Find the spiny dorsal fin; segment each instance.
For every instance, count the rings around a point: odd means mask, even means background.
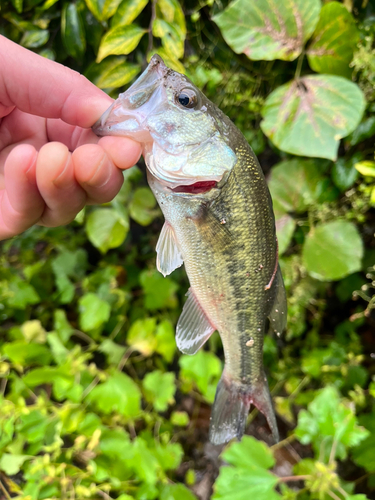
[[[156,246],[157,258],[157,267],[158,271],[162,273],[164,277],[168,275],[183,264],[182,256],[178,248],[172,226],[167,222],[165,222],[161,231],[158,242]]]
[[[210,337],[215,330],[210,323],[206,315],[195,296],[193,291],[190,288],[187,293],[188,299],[184,305],[183,310],[177,324],[176,333],[176,342],[179,350],[185,354],[191,355],[196,353]]]

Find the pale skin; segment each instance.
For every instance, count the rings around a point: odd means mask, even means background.
[[[112,102],[111,98],[81,75],[61,65],[41,57],[0,36],[0,240],[12,237],[23,232],[34,224],[53,227],[69,223],[86,204],[98,204],[110,201],[120,190],[123,180],[121,170],[129,168],[137,162],[141,153],[140,145],[126,138],[110,137],[99,138],[89,129]]]

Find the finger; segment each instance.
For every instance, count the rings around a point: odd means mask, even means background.
[[[13,149],[7,158],[4,169],[5,185],[5,189],[0,192],[0,239],[4,239],[19,234],[37,222],[42,214],[44,209],[44,203],[36,184],[36,165],[37,153],[34,147],[27,145],[22,145]]]
[[[72,154],[76,179],[87,194],[87,203],[92,204],[99,204],[111,201],[119,191],[123,182],[123,176],[120,170],[114,164],[106,152],[100,145],[88,144],[77,148]]]
[[[116,166],[121,169],[128,169],[137,163],[141,155],[142,151],[140,144],[128,138],[122,137],[107,136],[100,139],[98,144],[102,147],[110,157]]]
[[[59,119],[46,119],[46,126],[47,138],[49,142],[57,141],[66,145],[70,151],[72,151],[81,145],[86,144],[96,144],[99,140],[98,136],[90,129],[86,129],[76,126],[68,124]]]
[[[55,62],[42,57],[14,43],[0,35],[0,66],[1,70],[0,89],[1,103],[6,107],[15,105],[24,112],[34,114],[48,118],[60,118],[69,124],[78,125],[82,127],[90,127],[111,104],[112,99],[90,82],[83,76],[76,72]]]
[[[54,227],[68,223],[72,221],[80,210],[84,207],[86,200],[86,194],[76,181],[74,173],[74,168],[71,154],[66,146],[60,143],[54,142],[43,146],[39,152],[37,160],[36,171],[36,178],[39,191],[46,205],[46,206],[38,224],[50,227]]]

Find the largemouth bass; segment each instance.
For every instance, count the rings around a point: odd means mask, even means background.
[[[216,329],[219,333],[223,344],[225,364],[217,389],[210,422],[210,441],[215,444],[225,443],[236,436],[239,440],[244,432],[250,405],[255,405],[266,417],[274,438],[278,442],[278,430],[268,385],[263,368],[263,339],[268,325],[278,334],[284,330],[286,322],[286,299],[282,276],[279,268],[275,224],[271,198],[259,163],[243,135],[227,117],[195,87],[187,77],[168,68],[159,56],[155,55],[144,72],[132,86],[115,101],[93,128],[97,135],[117,135],[131,137],[142,144],[149,184],[165,217],[165,222],[156,247],[158,269],[165,276],[184,263],[191,287],[176,328],[176,343],[183,353],[192,355],[199,350]]]

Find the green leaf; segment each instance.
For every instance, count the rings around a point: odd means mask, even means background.
[[[167,66],[176,71],[182,74],[185,74],[186,72],[185,68],[181,62],[172,54],[163,47],[159,47],[157,50],[153,50],[148,54],[148,58],[151,58],[153,54],[158,54],[164,61]]]
[[[102,12],[101,16],[103,21],[105,21],[114,15],[118,9],[119,6],[121,2],[121,0],[105,0],[104,3]]]
[[[325,179],[324,175],[325,167],[324,163],[314,160],[308,160],[295,158],[290,160],[282,161],[272,168],[271,174],[269,182],[269,187],[274,205],[275,215],[282,215],[291,212],[303,213],[309,207],[318,201],[325,187]]]
[[[375,177],[375,162],[373,161],[363,161],[355,164],[355,166],[356,170],[362,174],[362,175],[371,177]]]
[[[118,88],[130,82],[140,71],[141,67],[138,65],[127,63],[125,57],[118,57],[115,56],[107,58],[99,64],[93,62],[91,66],[86,73],[86,77],[88,78],[100,88]]]
[[[156,411],[161,412],[165,411],[169,405],[174,403],[174,396],[176,389],[174,373],[164,373],[159,370],[156,370],[146,375],[143,381],[143,387],[145,392],[146,400],[153,404]]]
[[[176,351],[175,332],[174,328],[171,323],[171,322],[167,320],[163,320],[157,327],[155,335],[156,341],[157,342],[155,350],[158,353],[163,356],[163,358],[168,362],[172,362],[173,358]]]
[[[207,401],[213,403],[217,384],[221,375],[222,367],[219,358],[213,353],[201,350],[193,356],[183,355],[180,357],[179,362],[181,368],[180,377],[185,384],[190,382],[196,386],[206,399]],[[187,387],[187,391],[189,391],[191,387]]]
[[[16,341],[14,342],[10,342],[6,344],[2,347],[2,353],[12,362],[23,366],[36,364],[41,365],[49,363],[51,359],[51,355],[48,348],[44,345],[40,345],[40,344],[22,341]]]
[[[118,372],[114,372],[105,382],[98,385],[91,391],[87,397],[87,401],[94,407],[101,412],[106,415],[116,412],[127,418],[134,418],[139,414],[140,410],[141,393],[134,381],[124,373]]]
[[[271,452],[265,444],[249,436],[243,436],[241,443],[233,443],[223,454],[223,458],[232,466],[222,467],[220,470],[219,476],[215,482],[213,500],[247,500],[250,492],[255,496],[257,500],[276,500],[281,498],[274,489],[278,482],[279,478],[267,470],[274,465],[275,461]]]
[[[375,446],[375,417],[374,413],[370,413],[372,414],[367,414],[360,417],[360,424],[364,426],[371,434],[357,446],[353,450],[352,454],[354,461],[358,466],[363,467],[366,471],[371,472],[375,471],[375,456],[374,452]]]
[[[102,21],[103,19],[103,8],[105,0],[85,0],[85,2],[87,6],[90,11],[98,21]]]
[[[101,62],[106,57],[110,55],[126,55],[133,51],[137,47],[140,40],[147,31],[135,25],[129,26],[118,26],[109,30],[103,37],[98,51],[97,62]]]
[[[352,222],[337,220],[328,223],[322,224],[312,229],[306,238],[302,253],[304,265],[311,276],[320,280],[337,280],[342,278],[361,269],[361,265],[363,254],[363,243],[356,227]]]
[[[121,345],[117,344],[107,337],[106,339],[104,339],[99,348],[99,351],[104,353],[107,355],[108,363],[111,364],[118,365],[123,357],[126,351],[126,347]]]
[[[307,57],[311,68],[318,73],[325,73],[338,75],[350,78],[351,72],[349,65],[353,57],[353,53],[359,38],[359,33],[352,16],[343,4],[333,1],[323,6],[320,13],[320,18],[307,51]]]
[[[155,211],[156,200],[150,188],[146,187],[141,187],[136,189],[134,193],[131,201],[129,205],[129,213],[132,218],[138,223],[143,226],[149,225],[160,212],[157,208]]]
[[[25,32],[20,42],[21,45],[27,48],[32,49],[40,47],[47,43],[49,36],[49,31],[47,30],[33,29]]]
[[[197,500],[197,498],[185,485],[178,483],[180,484],[173,484],[163,485],[160,496],[160,500]]]
[[[156,350],[157,341],[155,337],[156,319],[154,318],[148,318],[144,319],[140,319],[136,321],[133,324],[130,329],[127,336],[127,343],[134,349],[140,352],[145,356],[150,356]]]
[[[363,141],[374,136],[375,134],[375,116],[370,116],[370,117],[361,122],[351,135],[349,139],[349,143],[353,146],[358,144]]]
[[[23,7],[23,0],[11,0],[12,5],[14,6],[18,14],[22,13]]]
[[[280,217],[276,218],[276,231],[278,243],[278,253],[280,257],[287,249],[292,239],[296,226],[296,222],[294,218],[287,214]]]
[[[183,411],[176,411],[171,414],[170,421],[172,425],[179,426],[187,426],[189,423],[189,416],[187,412]]]
[[[162,43],[166,51],[176,58],[181,58],[184,54],[184,41],[185,37],[181,35],[180,31],[172,24],[164,20],[160,19],[155,19],[152,29],[153,31],[153,35],[162,39]]]
[[[1,456],[0,463],[0,470],[4,472],[9,476],[11,476],[19,473],[24,462],[33,458],[32,456],[26,455],[18,455],[5,453]]]
[[[119,6],[111,22],[111,27],[124,26],[131,24],[135,20],[145,7],[148,3],[148,0],[123,0]]]
[[[259,441],[252,437],[245,435],[240,443],[234,443],[225,450],[222,455],[223,459],[230,464],[237,467],[249,468],[250,470],[254,467],[258,467],[266,469],[272,468],[275,464],[275,460],[270,449],[263,442]]]
[[[339,140],[347,135],[355,129],[360,121],[365,107],[365,101],[362,92],[357,85],[341,77],[328,75],[311,75],[288,83],[279,87],[269,95],[262,110],[263,120],[260,127],[278,148],[289,153],[304,156],[326,158],[336,160]]]
[[[89,239],[94,246],[99,249],[102,253],[106,253],[109,249],[119,247],[124,241],[129,229],[129,222],[122,217],[120,217],[116,210],[109,208],[100,208],[92,211],[87,218],[86,227],[86,231]]]
[[[61,14],[61,31],[63,43],[68,54],[79,61],[81,61],[85,53],[86,47],[86,42],[84,28],[82,19],[76,3],[66,3],[63,7]]]
[[[17,276],[13,276],[9,284],[9,295],[7,299],[8,306],[17,309],[25,309],[26,306],[38,303],[40,299],[33,286],[26,282],[22,280]]]
[[[333,443],[336,442],[337,448],[333,450],[334,456],[344,460],[347,455],[347,448],[355,446],[368,437],[369,432],[362,427],[358,426],[356,417],[351,406],[343,403],[340,399],[337,389],[332,386],[328,386],[320,392],[308,406],[308,411],[304,410],[300,411],[298,418],[298,423],[295,433],[302,444],[312,443],[315,451],[321,458],[321,460],[327,460],[331,453]]]
[[[252,60],[272,60],[276,59],[293,60],[301,54],[304,43],[312,34],[317,24],[321,7],[320,0],[281,0],[277,2],[270,0],[260,0],[256,2],[252,0],[235,0],[221,13],[212,18],[218,25],[226,42],[237,53],[244,53]]]
[[[165,278],[156,270],[149,271],[145,269],[140,276],[140,283],[145,294],[145,305],[146,309],[152,311],[164,308],[175,308],[177,304],[177,299],[175,293],[179,287],[171,278]]]
[[[355,167],[355,159],[346,160],[345,158],[341,157],[336,160],[333,166],[332,173],[332,179],[335,185],[342,191],[349,189],[354,184],[358,177],[358,172]]]
[[[80,312],[79,320],[80,328],[84,331],[90,331],[100,327],[106,322],[107,322],[110,316],[111,308],[109,304],[93,293],[87,293],[79,299],[79,314]]]

